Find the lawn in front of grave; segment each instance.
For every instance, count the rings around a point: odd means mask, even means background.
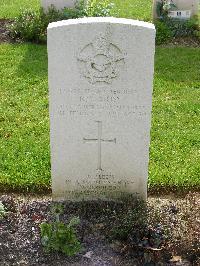
[[[1,118],[1,135],[0,146],[1,150],[0,165],[0,190],[33,191],[44,191],[50,189],[49,131],[47,68],[47,59],[46,46],[29,44],[13,45],[5,44],[0,46],[1,62],[0,74],[3,78],[0,85],[1,95]],[[199,175],[198,154],[199,146],[198,142],[199,134],[199,88],[200,48],[168,48],[158,47],[156,53],[155,76],[153,106],[153,118],[152,122],[149,179],[149,189],[174,188],[182,191],[191,189],[200,185]]]
[[[49,129],[48,106],[48,98],[47,93],[48,89],[47,80],[47,61],[46,46],[26,45],[2,45],[0,47],[0,58],[1,66],[0,75],[2,78],[0,87],[1,95],[1,115],[0,119],[1,123],[1,145],[0,166],[1,172],[0,177],[1,187],[7,186],[14,189],[19,189],[23,187],[25,190],[31,188],[43,189],[50,186],[49,182],[50,178],[49,145]]]
[[[151,137],[151,143],[149,179],[149,184],[150,188],[157,187],[174,187],[179,188],[188,187],[188,189],[198,187],[200,183],[199,175],[200,171],[199,158],[199,145],[200,115],[199,117],[200,107],[199,101],[200,95],[200,81],[199,77],[200,61],[200,52],[199,48],[194,48],[178,47],[170,48],[158,47],[156,53],[153,106],[153,115]]]

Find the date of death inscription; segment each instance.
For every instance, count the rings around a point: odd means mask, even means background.
[[[54,108],[58,116],[74,118],[83,117],[89,117],[105,115],[109,117],[115,118],[120,117],[127,117],[132,116],[137,117],[140,119],[150,116],[150,109],[147,105],[141,104],[141,97],[133,97],[135,90],[114,90],[109,93],[87,93],[83,94],[76,92],[68,92],[68,98],[66,92],[60,89],[59,94],[62,97],[59,105],[55,103]],[[139,103],[137,100],[140,98]],[[65,102],[65,98],[67,99]]]

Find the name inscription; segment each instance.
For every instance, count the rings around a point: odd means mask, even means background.
[[[130,104],[129,97],[131,95],[135,95],[136,91],[132,89],[124,89],[120,90],[116,89],[108,89],[103,88],[95,90],[95,92],[92,92],[91,89],[86,89],[82,92],[79,87],[78,89],[69,90],[69,91],[62,89],[58,90],[61,97],[65,97],[67,94],[71,99],[70,104],[61,104],[57,106],[57,112],[59,116],[63,116],[70,117],[74,119],[79,117],[96,116],[100,116],[103,114],[113,118],[122,116],[126,117],[131,116],[145,117],[149,115],[149,110],[147,110],[146,106],[138,104]],[[127,101],[125,101],[125,97],[127,97]]]

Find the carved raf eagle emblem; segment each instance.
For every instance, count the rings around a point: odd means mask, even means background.
[[[120,68],[123,63],[124,65],[124,56],[118,47],[110,42],[105,36],[101,34],[97,37],[90,43],[83,48],[80,52],[78,56],[78,60],[80,63],[80,70],[82,75],[87,78],[90,83],[94,84],[98,82],[104,82],[110,84],[114,78],[116,78],[119,74]]]

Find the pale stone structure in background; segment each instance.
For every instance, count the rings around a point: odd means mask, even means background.
[[[46,10],[52,5],[54,5],[56,9],[58,9],[59,10],[64,8],[65,7],[72,8],[74,7],[77,2],[78,4],[78,0],[41,0],[41,6]]]
[[[174,0],[172,1],[177,7],[177,12],[180,12],[176,15],[178,16],[174,16],[177,14],[173,14],[169,16],[176,17],[189,18],[195,15],[198,15],[199,7],[199,0]],[[153,18],[155,19],[157,18],[156,7],[157,2],[161,2],[161,0],[154,0],[153,5]],[[181,11],[181,15],[180,13]]]
[[[65,200],[118,199],[133,195],[146,199],[147,193],[147,185],[151,118],[155,39],[155,29],[153,24],[126,19],[106,18],[84,18],[75,20],[70,20],[51,23],[48,28],[48,49],[50,104],[51,158],[53,199],[58,200]]]

